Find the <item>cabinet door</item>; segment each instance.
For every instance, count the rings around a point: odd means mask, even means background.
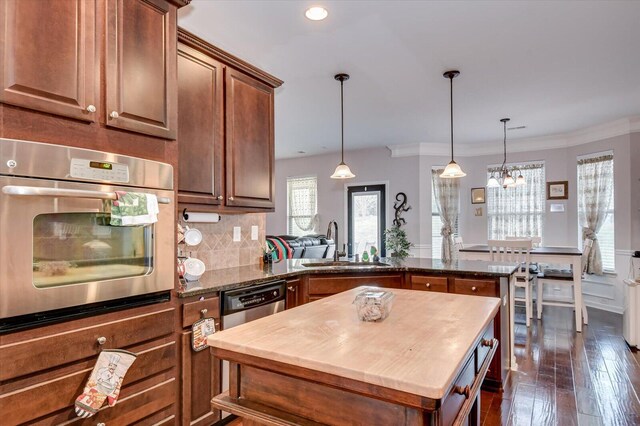
[[[106,48],[106,124],[113,127],[175,140],[177,123],[177,101],[176,8],[163,0],[107,0]]]
[[[301,283],[301,279],[295,279],[293,280],[288,280],[286,284],[287,291],[286,296],[286,309],[293,308],[301,304],[300,301]]]
[[[96,121],[97,95],[96,87],[95,30],[95,0],[74,0],[64,1],[42,0],[4,0],[0,5],[0,78],[1,85],[0,102],[86,121]]]
[[[185,203],[210,204],[217,205],[223,203],[222,164],[224,143],[223,122],[223,65],[211,58],[180,43],[178,49],[178,108],[179,172],[178,193],[179,201]]]
[[[234,69],[227,68],[225,77],[226,91],[226,101],[225,105],[226,125],[226,204],[230,206],[268,208],[274,208],[274,142],[273,113],[274,93],[272,88]]]
[[[191,348],[191,331],[182,332],[182,425],[209,425],[220,419],[220,412],[211,410],[211,399],[221,392],[221,361],[213,357],[208,349],[196,352]],[[220,330],[219,321],[216,319],[216,330]]]

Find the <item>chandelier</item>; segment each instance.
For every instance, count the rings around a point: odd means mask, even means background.
[[[506,164],[507,159],[506,152],[506,123],[511,120],[508,118],[504,118],[500,120],[503,124],[504,138],[503,142],[504,152],[503,162],[498,171],[492,171],[487,183],[487,187],[492,188],[498,187],[509,188],[526,185],[526,182],[519,167],[507,167]],[[517,179],[513,177],[517,175]]]

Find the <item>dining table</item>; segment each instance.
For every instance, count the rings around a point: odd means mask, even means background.
[[[530,252],[530,261],[533,263],[559,265],[571,265],[571,269],[573,274],[573,287],[574,295],[576,332],[582,332],[582,325],[584,320],[586,324],[586,317],[583,318],[581,307],[582,307],[582,251],[576,247],[558,246],[543,246],[533,248]],[[459,249],[458,254],[459,259],[464,260],[478,260],[491,261],[491,256],[489,245],[473,245]],[[514,294],[515,288],[513,281],[509,287],[510,301],[510,345],[511,366],[512,370],[517,370],[517,365],[514,350]]]

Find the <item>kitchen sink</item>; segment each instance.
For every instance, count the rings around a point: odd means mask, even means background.
[[[328,261],[326,262],[305,263],[301,264],[306,267],[312,268],[317,267],[352,267],[357,268],[380,267],[387,267],[392,266],[386,263],[380,262],[363,262],[341,261]]]

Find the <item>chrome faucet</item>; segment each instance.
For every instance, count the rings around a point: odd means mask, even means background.
[[[345,248],[346,244],[343,244],[343,250],[341,251],[338,250],[339,234],[338,226],[337,221],[333,220],[329,222],[328,230],[326,235],[327,239],[332,239],[332,223],[335,228],[335,241],[334,239],[335,248],[333,258],[334,261],[338,261],[341,256],[346,256]]]

